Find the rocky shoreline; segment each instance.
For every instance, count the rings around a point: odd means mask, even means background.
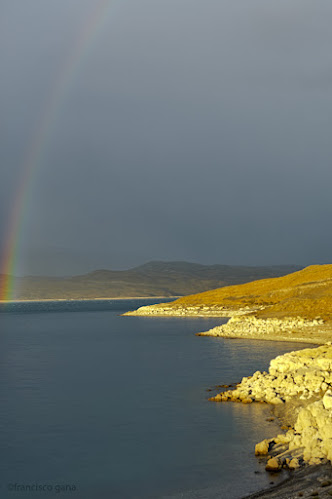
[[[266,460],[266,472],[277,473],[282,470],[299,471],[275,488],[248,496],[252,499],[258,497],[284,498],[301,497],[332,497],[332,342],[315,348],[309,348],[284,354],[272,360],[268,372],[256,372],[252,376],[246,377],[232,390],[226,390],[209,399],[216,402],[265,403],[271,404],[277,417],[282,420],[284,432],[256,444],[255,455]]]
[[[332,336],[331,322],[318,317],[311,319],[300,317],[255,317],[255,313],[264,307],[245,307],[235,310],[220,306],[174,306],[174,304],[159,304],[154,306],[146,306],[124,315],[145,316],[210,317],[231,317],[227,323],[196,335],[201,336],[299,342],[310,343],[312,347],[282,355],[272,360],[268,372],[257,372],[245,378],[232,390],[225,390],[209,400],[217,402],[270,403],[274,413],[281,421],[283,432],[270,439],[266,439],[256,445],[255,452],[259,459],[264,459],[267,471],[274,474],[286,469],[291,474],[282,484],[247,497],[251,499],[258,497],[289,499],[297,497],[332,497]]]
[[[224,324],[196,335],[232,338],[260,339],[279,341],[305,342],[322,346],[288,353],[271,361],[268,372],[257,372],[246,378],[233,390],[221,392],[210,400],[221,402],[229,401],[246,403],[263,402],[284,407],[280,418],[284,420],[287,412],[293,414],[293,420],[287,422],[289,427],[287,432],[267,441],[263,441],[256,446],[256,455],[276,454],[267,463],[267,469],[274,472],[284,467],[294,469],[302,463],[317,464],[325,460],[332,461],[332,345],[330,341],[332,337],[331,323],[325,321],[321,318],[309,319],[303,317],[263,318],[253,316],[254,311],[246,307],[235,311],[216,306],[210,307],[206,306],[176,307],[172,304],[159,304],[154,306],[146,306],[125,315],[162,316],[231,316],[230,320]]]
[[[283,415],[287,417],[287,412],[292,415],[291,421],[288,415],[288,432],[278,435],[274,439],[264,440],[256,445],[255,455],[269,455],[272,451],[275,455],[267,461],[266,470],[271,471],[277,471],[284,467],[295,468],[302,462],[310,464],[319,464],[325,461],[332,461],[332,342],[316,348],[309,348],[285,354],[272,360],[268,372],[256,372],[252,376],[246,377],[232,390],[222,392],[209,400],[220,402],[225,402],[229,401],[246,403],[261,402],[288,407]]]
[[[332,336],[332,327],[322,319],[318,318],[311,320],[299,317],[286,317],[282,319],[274,318],[268,318],[264,319],[253,316],[234,316],[225,324],[211,329],[205,332],[197,333],[200,336],[209,336],[231,338],[241,338],[280,341],[302,342],[316,344],[323,344],[330,340]]]
[[[320,316],[313,319],[308,319],[301,317],[287,317],[279,318],[273,317],[259,318],[254,315],[258,310],[264,310],[265,307],[244,307],[237,309],[231,309],[221,306],[206,306],[202,305],[194,306],[176,306],[173,302],[154,305],[143,306],[136,310],[125,313],[124,316],[148,316],[199,317],[215,317],[230,318],[227,323],[213,328],[205,332],[200,332],[196,334],[199,336],[209,336],[231,338],[238,338],[281,341],[301,342],[315,344],[324,344],[332,339],[332,325],[330,321],[324,321]]]
[[[230,286],[195,295],[184,297],[174,302],[142,307],[124,315],[145,316],[205,317],[228,317],[229,321],[208,331],[197,333],[198,336],[205,336],[259,340],[298,342],[311,344],[311,348],[288,353],[272,360],[268,372],[257,372],[245,378],[232,390],[228,388],[210,399],[216,402],[269,403],[276,417],[282,422],[281,433],[256,445],[255,452],[259,459],[264,460],[268,472],[277,473],[284,469],[290,476],[284,483],[265,491],[247,496],[251,498],[259,497],[290,499],[294,497],[332,497],[332,286],[332,265],[316,265],[283,277],[259,281],[237,286]]]
[[[173,316],[216,317],[227,317],[227,318],[244,315],[265,308],[263,307],[243,307],[239,309],[230,309],[226,307],[217,305],[210,306],[202,305],[185,306],[177,305],[173,302],[165,303],[155,305],[143,306],[136,310],[127,312],[122,315],[129,316]]]

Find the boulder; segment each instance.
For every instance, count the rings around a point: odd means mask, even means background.
[[[265,466],[266,471],[279,472],[282,468],[282,463],[279,458],[275,457],[271,457],[267,462],[266,467]]]
[[[255,449],[255,455],[267,455],[269,451],[269,441],[266,439],[256,444]]]

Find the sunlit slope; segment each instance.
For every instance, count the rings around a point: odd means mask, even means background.
[[[183,297],[167,305],[167,308],[172,308],[196,306],[221,306],[227,309],[237,310],[246,307],[264,307],[263,309],[254,311],[254,315],[258,317],[289,317],[300,316],[308,318],[320,317],[326,320],[332,320],[332,264],[328,265],[315,265],[282,277],[261,280],[239,285],[225,287],[201,293]]]

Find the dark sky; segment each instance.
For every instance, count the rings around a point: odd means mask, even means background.
[[[98,268],[127,268],[152,259],[185,260],[209,264],[215,263],[255,265],[288,263],[305,264],[331,262],[332,152],[332,0],[138,0],[113,0],[72,73],[47,130],[48,139],[31,183],[21,234],[18,273],[71,274]],[[3,245],[8,231],[8,220],[24,169],[24,159],[57,81],[82,31],[96,11],[97,0],[0,0],[1,124],[0,234]]]

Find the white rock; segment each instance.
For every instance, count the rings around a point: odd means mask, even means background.
[[[325,394],[323,398],[323,404],[325,409],[331,410],[332,408],[332,391],[330,390],[328,390]]]

